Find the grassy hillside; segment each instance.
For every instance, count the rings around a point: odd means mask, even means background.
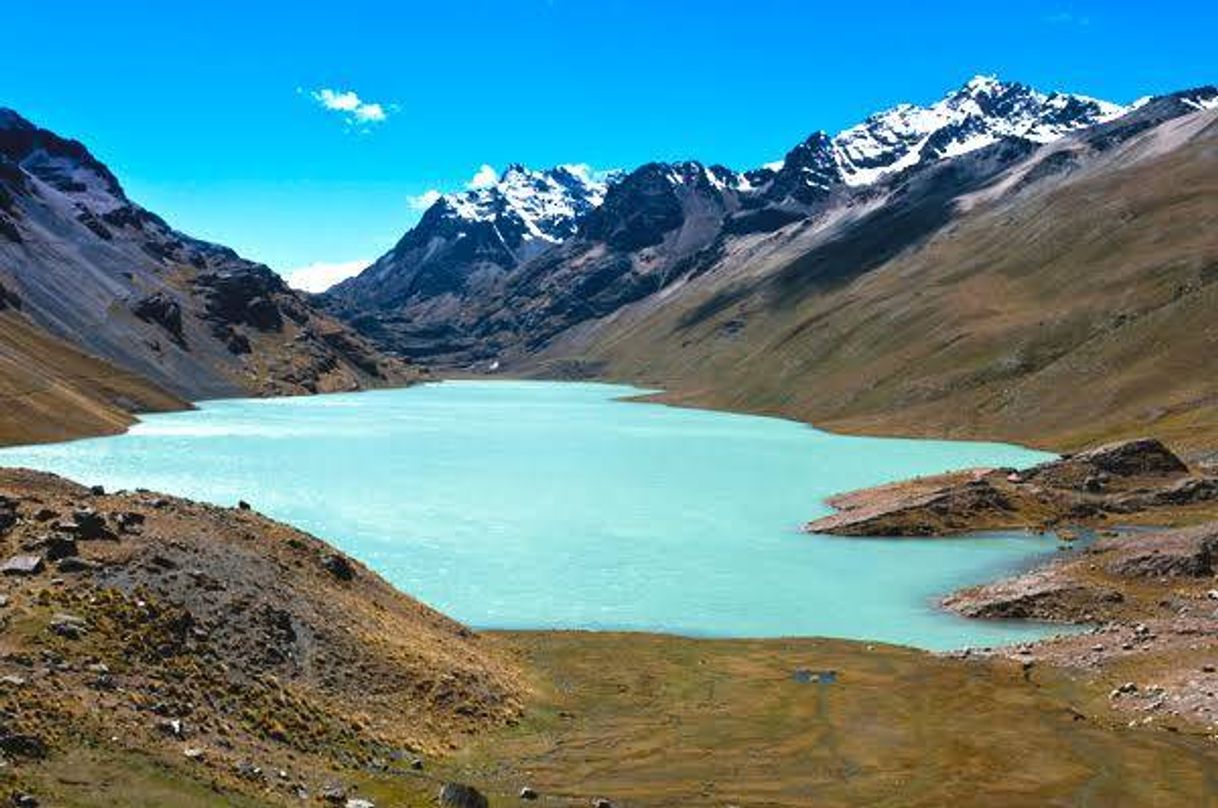
[[[738,241],[714,271],[569,335],[549,348],[540,365],[548,373],[575,366],[601,375],[663,385],[675,402],[778,414],[849,432],[1001,439],[1064,450],[1116,437],[1153,433],[1193,456],[1218,446],[1218,283],[1218,124],[1213,113],[1201,113],[1162,125],[1114,150],[1093,156],[1068,143],[1066,158],[1040,153],[981,191],[955,201],[951,219],[878,266],[849,248],[850,238],[884,239],[920,215],[916,207],[869,235],[801,222],[771,236]],[[1070,162],[1078,167],[1064,176],[1029,183],[1045,166]]]
[[[81,352],[32,325],[20,314],[11,310],[0,311],[0,444],[56,441],[88,435],[121,432],[134,420],[131,411],[172,410],[189,406],[148,381]]]

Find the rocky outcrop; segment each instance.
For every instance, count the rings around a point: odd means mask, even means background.
[[[1111,615],[1115,606],[1124,602],[1124,597],[1118,588],[1088,584],[1061,578],[1052,571],[1037,571],[1024,576],[979,587],[949,596],[942,601],[944,607],[967,617],[994,619],[1022,619],[1055,622],[1077,622],[1086,614],[1090,620],[1099,620]]]
[[[1149,537],[1106,541],[1099,543],[1096,549],[1100,552],[1109,552],[1113,557],[1106,567],[1112,574],[1126,578],[1187,578],[1198,579],[1213,576],[1215,572],[1215,561],[1218,557],[1218,524],[1209,523],[1198,526],[1155,534]]]
[[[862,536],[931,536],[1003,528],[1048,528],[1063,524],[1101,524],[1114,515],[1128,516],[1159,510],[1189,507],[1218,501],[1218,478],[1191,475],[1189,468],[1159,440],[1142,438],[1110,444],[1020,471],[1011,469],[978,470],[889,485],[840,496],[829,501],[840,511],[807,524],[807,532]]]

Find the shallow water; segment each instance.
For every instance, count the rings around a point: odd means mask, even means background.
[[[1045,626],[963,620],[937,610],[934,598],[954,588],[990,578],[1054,551],[1054,540],[1024,535],[936,540],[841,539],[800,534],[800,523],[830,511],[822,499],[843,490],[971,465],[1026,465],[1046,458],[1042,453],[1000,444],[841,437],[789,421],[618,401],[639,389],[600,384],[458,381],[392,391],[299,398],[207,402],[194,412],[147,416],[126,435],[45,446],[0,450],[0,465],[26,465],[113,488],[141,486],[229,505],[245,498],[261,511],[317,534],[373,567],[401,589],[475,627],[641,629],[713,636],[829,636],[873,639],[937,649],[1011,642],[1047,633]]]

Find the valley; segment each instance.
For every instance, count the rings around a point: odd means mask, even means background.
[[[424,194],[429,207],[385,255],[319,295],[296,291],[270,267],[184,233],[129,198],[116,176],[84,145],[0,108],[0,445],[0,492],[0,791],[14,806],[193,805],[596,805],[1205,805],[1218,787],[1214,464],[1218,438],[1212,317],[1218,251],[1218,89],[1203,85],[1120,104],[979,75],[930,104],[892,106],[836,133],[813,132],[775,162],[744,170],[683,159],[602,172],[581,164],[481,170],[462,192]],[[310,96],[348,117],[352,142],[395,110],[331,91]]]

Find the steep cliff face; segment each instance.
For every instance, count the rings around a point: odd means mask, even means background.
[[[414,372],[399,360],[385,358],[359,336],[315,308],[266,267],[242,259],[230,249],[187,237],[127,198],[115,176],[81,144],[35,126],[10,110],[0,110],[0,285],[21,304],[21,314],[44,332],[184,398],[299,393],[352,389],[408,381]]]

